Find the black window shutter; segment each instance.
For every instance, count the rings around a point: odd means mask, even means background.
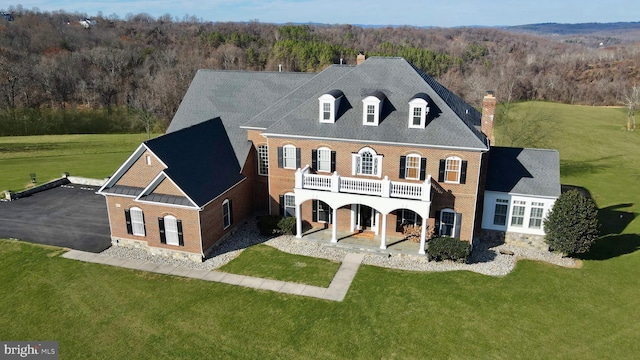
[[[177,230],[178,234],[179,246],[184,246],[184,240],[183,233],[182,222],[181,220],[177,220]]]
[[[440,234],[440,221],[441,211],[435,211],[435,224],[434,222],[435,231],[439,236]]]
[[[230,225],[233,224],[233,213],[232,206],[232,202],[229,198],[228,202],[229,218],[229,223]]]
[[[461,169],[460,180],[460,184],[464,184],[466,183],[467,169],[467,161],[465,160],[462,161]]]
[[[125,216],[127,232],[129,234],[133,234],[133,232],[131,220],[130,210],[125,209],[124,212],[125,212]]]
[[[317,170],[317,162],[318,164],[317,155],[317,151],[316,149],[312,149],[312,169]]]
[[[420,180],[426,180],[426,169],[427,159],[423,157],[422,159],[421,157],[420,172]]]
[[[281,147],[277,147],[278,164],[278,168],[283,168],[283,148]]]
[[[406,165],[406,156],[401,156],[400,158],[399,177],[401,179],[405,179]]]
[[[301,168],[301,148],[296,148],[296,167],[297,169]]]
[[[164,223],[164,219],[161,217],[159,217],[158,220],[159,226],[160,240],[162,244],[166,244],[166,240]]]
[[[280,216],[284,216],[284,195],[280,195],[279,198],[279,208]]]
[[[439,169],[438,182],[444,182],[445,178],[445,174],[446,160],[444,159],[440,159]]]
[[[318,200],[312,200],[312,220],[313,222],[317,222],[318,220],[317,207],[318,209]]]
[[[145,235],[146,233],[146,224],[144,216],[144,211],[142,214],[143,227],[143,231]]]
[[[336,151],[331,151],[331,171],[332,173],[336,171]]]

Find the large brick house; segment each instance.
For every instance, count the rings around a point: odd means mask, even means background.
[[[334,65],[317,74],[201,70],[197,73],[165,135],[143,143],[98,192],[106,197],[113,245],[136,246],[167,255],[201,259],[245,218],[255,212],[297,217],[296,235],[299,239],[308,226],[331,229],[332,241],[337,242],[337,230],[378,234],[376,246],[387,248],[387,235],[398,235],[404,224],[425,224],[434,227],[436,234],[452,236],[473,243],[487,234],[534,242],[544,235],[542,220],[559,194],[559,157],[557,151],[491,147],[496,100],[492,93],[483,98],[482,114],[404,59],[372,57],[355,66]],[[427,227],[423,225],[419,253],[424,253]]]

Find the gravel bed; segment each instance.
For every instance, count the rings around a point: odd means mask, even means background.
[[[175,265],[195,269],[214,270],[226,264],[240,254],[242,250],[252,245],[263,243],[288,253],[327,259],[340,262],[348,251],[328,244],[312,241],[301,240],[291,236],[281,236],[270,239],[259,234],[255,221],[247,221],[220,245],[216,247],[208,257],[201,263],[152,255],[141,249],[132,249],[113,246],[102,252],[102,254],[121,258],[141,260],[161,264]],[[376,252],[365,255],[363,264],[398,269],[416,271],[443,271],[466,270],[487,275],[502,276],[512,271],[518,259],[529,259],[546,262],[565,267],[576,267],[580,265],[572,258],[565,258],[558,254],[504,244],[483,244],[476,246],[468,263],[458,263],[449,261],[435,262],[427,261],[426,256],[407,254],[390,254]],[[513,255],[503,254],[500,250],[513,253]]]

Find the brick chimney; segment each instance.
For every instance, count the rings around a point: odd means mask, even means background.
[[[493,91],[488,91],[486,96],[484,96],[482,106],[481,131],[486,135],[492,145],[495,142],[493,128],[495,111],[497,100],[494,95]]]
[[[365,55],[361,53],[357,54],[356,65],[359,65],[363,63],[366,59]]]

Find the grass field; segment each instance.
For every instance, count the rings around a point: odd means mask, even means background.
[[[637,217],[640,198],[638,187],[640,132],[623,132],[624,112],[612,109],[533,103],[558,115],[554,141],[561,154],[563,183],[582,186],[592,193],[602,211],[603,237],[592,251],[585,255],[582,269],[567,269],[531,261],[520,261],[513,273],[503,277],[490,277],[468,272],[422,273],[361,266],[344,301],[334,302],[142,272],[68,260],[59,257],[60,250],[12,241],[0,241],[0,285],[0,340],[59,340],[61,358],[79,359],[166,358],[272,358],[365,359],[380,358],[549,359],[635,359],[640,351],[640,225]],[[272,262],[273,276],[278,278],[304,260],[270,249],[259,248],[244,253],[228,265],[227,271],[267,275],[272,268],[254,264],[268,258]],[[306,279],[308,275],[290,271],[290,281]]]
[[[12,137],[0,137],[0,191],[5,190],[19,191],[30,185],[30,173],[36,173],[38,183],[43,183],[55,178],[59,178],[64,171],[76,176],[95,178],[104,178],[109,176],[120,166],[142,141],[147,139],[146,134],[109,134],[107,135],[59,135]]]

